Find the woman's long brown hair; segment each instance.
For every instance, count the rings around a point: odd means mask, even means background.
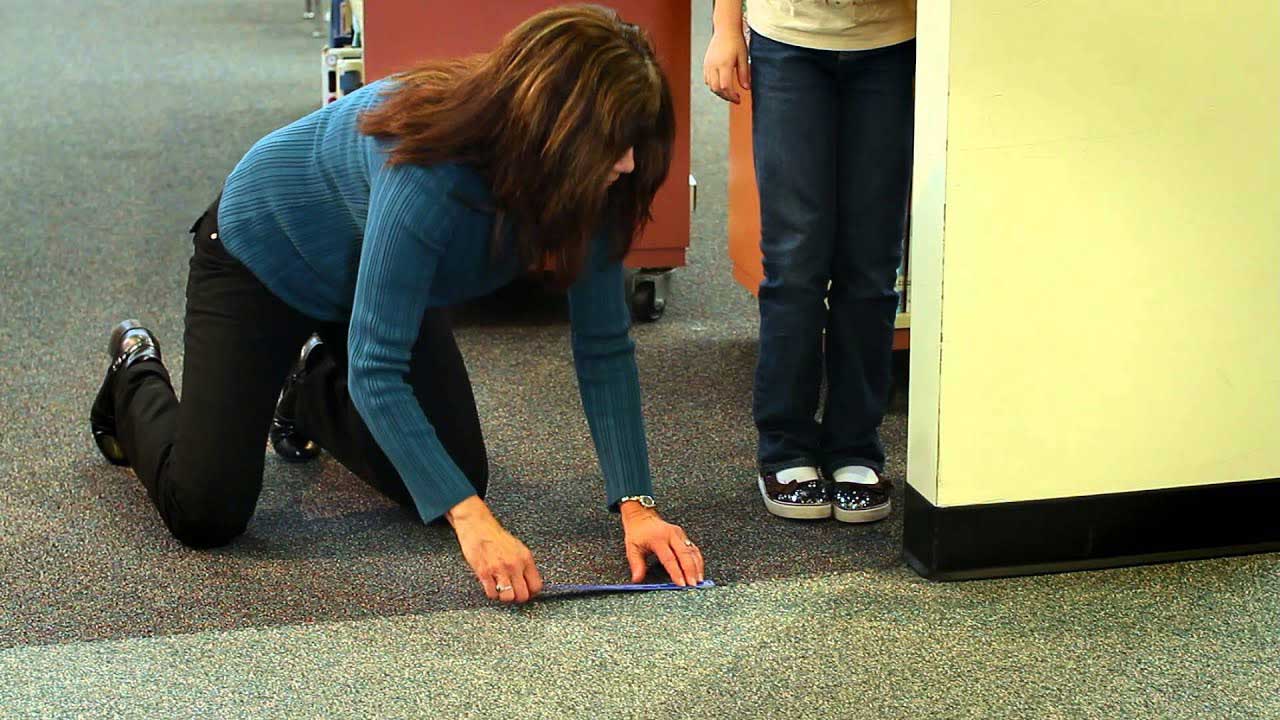
[[[669,84],[644,33],[606,8],[582,6],[543,11],[510,32],[492,52],[463,59],[427,62],[399,75],[382,104],[363,114],[360,127],[365,134],[394,140],[390,164],[456,162],[476,168],[490,183],[500,216],[497,233],[507,221],[515,226],[517,250],[527,267],[546,265],[560,283],[568,283],[581,272],[593,233],[604,230],[614,233],[613,252],[620,258],[649,219],[652,199],[668,173],[676,126]],[[634,148],[635,169],[608,186],[609,174],[629,148]]]

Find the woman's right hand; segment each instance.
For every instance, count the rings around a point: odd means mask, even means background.
[[[542,591],[543,583],[530,550],[518,539],[504,529],[479,497],[473,496],[455,506],[446,514],[446,518],[454,528],[464,557],[481,583],[488,598],[509,603],[524,603]]]
[[[717,28],[709,44],[704,60],[704,81],[710,90],[725,100],[738,105],[741,101],[741,97],[737,87],[750,90],[750,72],[746,41],[741,31],[736,28],[724,30]]]

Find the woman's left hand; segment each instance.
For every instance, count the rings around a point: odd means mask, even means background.
[[[630,566],[633,582],[642,582],[646,573],[646,556],[652,553],[656,555],[676,585],[687,586],[697,585],[704,580],[705,565],[701,552],[680,527],[666,522],[651,508],[645,508],[635,503],[625,503],[621,510],[626,554]]]

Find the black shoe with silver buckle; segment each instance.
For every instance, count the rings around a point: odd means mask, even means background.
[[[873,469],[862,466],[847,466],[838,469],[832,473],[833,485],[833,514],[838,521],[849,523],[866,523],[881,520],[890,515],[892,484],[880,477]]]
[[[276,454],[287,462],[300,463],[312,460],[320,454],[321,448],[313,441],[301,435],[296,426],[296,413],[297,395],[302,382],[312,367],[311,361],[316,357],[316,349],[323,345],[323,341],[316,335],[312,335],[302,347],[299,359],[287,377],[276,408],[269,433],[269,440]]]
[[[96,444],[103,456],[114,465],[126,466],[130,464],[122,446],[117,439],[116,418],[114,403],[114,382],[120,371],[144,360],[161,361],[160,345],[154,335],[136,320],[123,320],[113,328],[109,338],[107,352],[112,361],[91,407],[90,420],[91,431]]]
[[[832,512],[831,494],[828,486],[819,475],[815,467],[804,466],[773,472],[762,472],[758,478],[758,486],[767,511],[777,516],[792,519],[824,519],[830,517]]]

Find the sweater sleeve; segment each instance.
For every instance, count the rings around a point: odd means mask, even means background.
[[[640,388],[633,341],[629,336],[630,316],[625,294],[622,263],[602,259],[603,245],[598,238],[594,247],[595,257],[569,291],[572,348],[582,401],[604,478],[608,508],[615,511],[620,497],[653,493],[641,404]]]
[[[427,169],[399,166],[381,169],[371,180],[370,201],[353,302],[349,334],[349,387],[352,401],[379,445],[403,479],[424,523],[435,519],[476,492],[444,448],[407,381],[411,350],[417,339],[433,279],[448,238],[460,219],[456,203],[448,199],[449,181]]]

